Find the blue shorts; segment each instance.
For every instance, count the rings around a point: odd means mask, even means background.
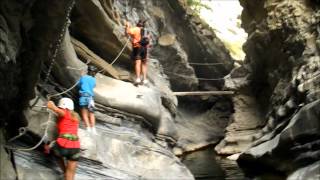
[[[83,108],[87,108],[90,112],[94,112],[95,104],[94,106],[94,101],[92,96],[82,95],[80,95],[79,102],[80,107]]]

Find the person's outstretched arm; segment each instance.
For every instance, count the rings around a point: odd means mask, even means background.
[[[57,116],[61,116],[60,117],[65,115],[65,112],[61,109],[56,106],[53,101],[48,101],[47,106],[47,108],[53,111],[59,115]]]
[[[130,24],[127,20],[125,23],[126,34],[129,35],[131,35],[132,34],[130,26]]]

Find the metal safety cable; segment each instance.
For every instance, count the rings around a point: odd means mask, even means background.
[[[44,80],[44,85],[48,81],[54,64],[59,50],[64,36],[68,26],[69,26],[70,22],[69,18],[72,10],[75,4],[75,0],[71,0],[70,3],[67,8],[66,16],[64,24],[55,47],[54,52],[51,59],[51,63],[50,64]],[[45,138],[48,126],[48,124],[45,131],[45,133],[41,139],[34,147],[28,148],[13,148],[19,150],[24,150],[24,151],[28,150],[32,150],[36,148],[42,143]],[[27,127],[22,127],[20,128],[19,129],[19,134],[9,140],[10,142],[15,140],[26,134],[27,130]],[[38,95],[35,101],[30,107],[32,109],[38,102],[40,98],[40,95]],[[47,123],[49,124],[51,114],[49,111],[49,115]],[[77,85],[73,85],[72,88],[66,89],[69,91]],[[6,148],[11,149],[13,149],[6,145],[5,146]],[[52,97],[56,95],[54,95],[49,96]],[[38,94],[41,94],[42,90],[41,92]]]
[[[52,54],[51,62],[50,64],[44,80],[44,84],[46,84],[49,79],[49,77],[51,73],[52,69],[56,59],[56,57],[60,49],[61,44],[66,31],[68,26],[69,26],[70,22],[69,18],[72,10],[74,6],[75,2],[75,0],[71,0],[69,6],[67,8],[66,16],[64,24],[60,34],[56,43],[56,44],[53,55]],[[36,105],[40,98],[40,95],[39,95],[38,95],[36,100],[35,101],[30,107],[31,108],[33,108],[34,105]],[[43,90],[40,90],[42,91],[38,94],[42,94],[40,93],[43,92]]]

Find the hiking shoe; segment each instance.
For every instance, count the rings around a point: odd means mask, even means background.
[[[89,134],[93,131],[92,130],[91,127],[87,127],[86,129]]]
[[[92,133],[93,135],[97,135],[97,132],[95,127],[90,128],[92,129]]]
[[[135,84],[140,84],[141,83],[141,79],[139,78],[138,77],[135,81]]]
[[[141,82],[145,85],[146,85],[150,82],[146,79],[145,79]]]

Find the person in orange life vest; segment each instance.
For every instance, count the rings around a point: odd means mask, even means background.
[[[47,102],[47,108],[53,111],[58,115],[57,127],[58,131],[58,138],[49,145],[45,145],[45,152],[48,153],[52,150],[55,156],[59,157],[59,164],[64,173],[65,180],[73,180],[75,175],[78,160],[80,156],[80,143],[78,135],[79,121],[79,117],[77,113],[73,111],[74,109],[74,105],[73,101],[69,98],[62,98],[59,102],[57,107],[52,100]]]
[[[97,135],[96,128],[95,129],[95,124],[94,107],[95,109],[94,101],[93,96],[94,98],[94,89],[96,86],[96,81],[95,76],[97,72],[97,68],[95,66],[89,65],[87,70],[88,74],[81,76],[81,77],[78,84],[80,98],[79,99],[79,103],[81,110],[81,114],[82,118],[84,121],[88,132]]]
[[[144,21],[140,20],[139,21],[136,26],[137,27],[131,27],[130,29],[130,25],[127,21],[125,24],[126,28],[126,33],[131,37],[131,41],[133,49],[132,53],[131,54],[131,59],[135,61],[135,70],[136,78],[135,83],[140,85],[141,81],[144,85],[148,83],[147,76],[147,49],[149,45],[149,41],[147,44],[143,44],[142,41],[142,37],[141,35],[144,30]],[[147,41],[151,40],[150,36],[149,36]]]

